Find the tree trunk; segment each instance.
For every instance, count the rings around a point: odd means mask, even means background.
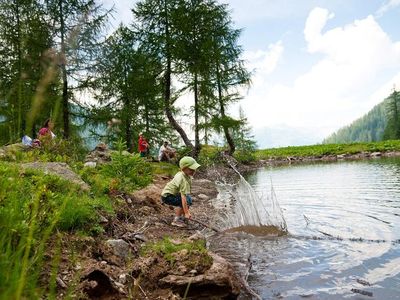
[[[201,148],[199,134],[199,108],[198,89],[198,76],[197,71],[194,75],[194,103],[195,123],[195,146],[194,157],[198,157]]]
[[[165,52],[166,50],[165,56],[166,54],[167,63],[166,70],[164,76],[164,98],[165,112],[169,122],[172,127],[179,133],[185,144],[189,148],[194,152],[194,147],[187,135],[181,126],[177,122],[173,116],[171,106],[171,60],[169,48],[170,39],[169,32],[169,23],[168,18],[167,3],[166,5],[167,0],[164,1],[165,17],[165,31],[166,47]]]
[[[218,64],[217,65],[217,74],[218,94],[218,98],[220,106],[220,113],[222,118],[226,117],[225,113],[225,109],[223,101],[222,92],[219,69]],[[229,129],[224,123],[223,128],[224,132],[227,142],[229,146],[229,155],[231,155],[232,156],[236,149],[234,141],[229,131]]]
[[[16,23],[17,35],[17,45],[18,67],[18,80],[17,101],[18,105],[17,106],[17,126],[12,129],[17,131],[15,132],[14,130],[13,135],[13,139],[19,136],[21,136],[21,126],[23,117],[22,116],[22,100],[23,102],[22,95],[22,53],[21,49],[22,45],[21,36],[21,28],[19,3],[20,2],[16,1],[14,2],[15,6],[16,19],[17,25]]]
[[[65,139],[68,139],[70,135],[69,121],[68,88],[67,76],[66,63],[66,58],[65,35],[65,26],[64,21],[63,8],[62,4],[63,0],[59,0],[60,25],[61,41],[61,62],[62,84],[63,88],[62,89],[62,97],[63,119],[63,128],[64,130],[63,135]]]

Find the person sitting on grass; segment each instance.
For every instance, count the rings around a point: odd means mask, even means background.
[[[192,204],[192,199],[190,196],[192,182],[192,178],[199,165],[194,158],[188,156],[184,156],[179,162],[180,171],[176,174],[172,180],[166,184],[161,194],[161,199],[163,203],[174,206],[176,207],[175,212],[175,216],[173,221],[171,225],[179,227],[185,227],[186,225],[183,219],[190,219],[191,215],[189,209]]]
[[[56,136],[52,131],[54,127],[54,123],[50,118],[46,120],[43,126],[39,131],[38,138],[39,136],[39,139],[46,138],[50,139],[50,140],[56,137]]]
[[[162,161],[170,162],[171,160],[171,159],[175,158],[175,149],[171,148],[168,144],[168,141],[164,141],[163,145],[160,147],[159,154],[159,159],[160,163]]]

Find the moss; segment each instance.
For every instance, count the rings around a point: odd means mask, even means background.
[[[205,240],[191,241],[184,241],[176,242],[168,237],[163,238],[165,239],[152,243],[147,243],[142,250],[141,256],[145,256],[154,253],[155,253],[161,256],[165,259],[172,265],[176,262],[178,256],[183,250],[187,250],[187,256],[179,258],[183,260],[187,266],[191,268],[195,268],[198,266],[209,268],[212,263],[212,259],[209,255],[205,245]]]

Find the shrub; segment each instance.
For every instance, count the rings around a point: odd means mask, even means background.
[[[111,162],[97,167],[98,168],[83,168],[80,172],[82,179],[90,185],[91,185],[92,189],[95,194],[106,194],[111,190],[117,190],[125,192],[131,192],[147,185],[152,181],[152,169],[151,164],[146,161],[137,154],[135,155],[129,155],[119,152],[113,153]]]

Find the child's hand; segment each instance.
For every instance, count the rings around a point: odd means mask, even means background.
[[[191,217],[191,216],[190,212],[186,212],[188,213],[185,213],[185,217],[186,219],[190,219]]]

